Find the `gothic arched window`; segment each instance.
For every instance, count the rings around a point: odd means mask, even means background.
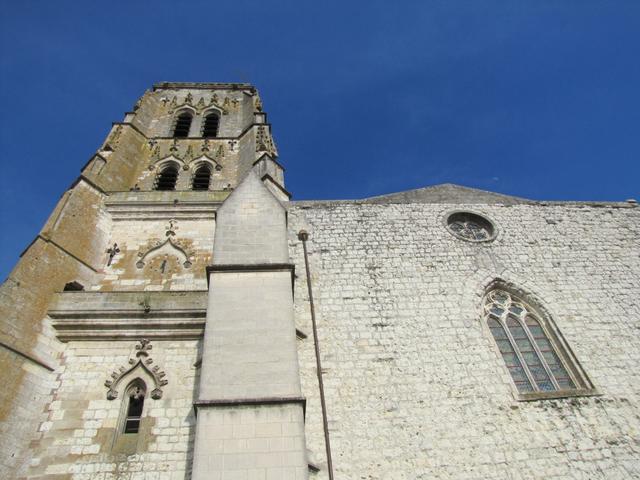
[[[211,112],[206,115],[204,119],[202,133],[202,137],[213,138],[218,136],[219,120],[219,114],[215,112]]]
[[[211,174],[211,169],[209,165],[203,164],[196,169],[193,176],[192,182],[192,186],[193,190],[207,190],[209,189]]]
[[[189,136],[190,127],[192,122],[193,116],[189,111],[183,111],[177,116],[174,130],[173,137],[178,138],[185,138]]]
[[[156,179],[155,190],[175,190],[176,185],[178,176],[178,166],[172,163],[163,167],[160,171]]]
[[[581,370],[577,362],[563,346],[558,332],[551,324],[551,319],[547,319],[519,298],[504,290],[496,289],[487,294],[484,307],[486,321],[519,393],[526,398],[535,398],[547,396],[563,396],[575,394],[592,393],[593,387]]]
[[[122,423],[122,428],[121,432],[125,434],[135,434],[139,431],[146,393],[146,384],[140,379],[136,379],[126,388],[124,400],[127,403],[124,411],[124,417]]]

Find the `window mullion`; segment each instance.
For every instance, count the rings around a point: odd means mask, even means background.
[[[520,362],[524,372],[528,379],[532,387],[536,391],[540,391],[540,390],[531,373],[528,366],[523,357],[507,325],[502,319],[498,319],[499,322],[506,334],[508,339],[511,344],[514,351]]]
[[[566,351],[565,347],[558,342],[555,333],[550,336],[547,326],[542,322],[538,320],[539,325],[542,330],[561,364],[571,379],[576,389],[583,388],[586,384],[581,377],[577,378],[573,365],[569,364],[565,359]]]
[[[522,326],[524,331],[532,345],[539,359],[541,364],[545,370],[555,389],[556,390],[561,390],[561,389],[553,374],[548,366],[547,362],[539,348],[525,321],[518,318],[517,320]],[[547,336],[547,340],[551,344],[551,343]],[[553,345],[550,346],[553,350]],[[538,322],[539,326],[540,324],[539,320]]]

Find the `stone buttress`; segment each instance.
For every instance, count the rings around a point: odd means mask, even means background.
[[[307,479],[307,465],[304,434],[304,400],[301,395],[297,356],[292,293],[293,267],[289,262],[285,209],[252,169],[218,211],[214,242],[213,264],[209,269],[209,295],[199,392],[196,403],[197,421],[193,471],[193,479],[218,478],[219,472],[239,478]]]

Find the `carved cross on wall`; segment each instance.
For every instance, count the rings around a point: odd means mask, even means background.
[[[175,236],[175,231],[177,228],[175,225],[174,220],[170,220],[169,223],[169,225],[165,227],[167,231],[166,232],[166,236]]]
[[[144,338],[140,340],[139,341],[139,345],[136,345],[135,348],[137,351],[136,356],[138,356],[142,355],[146,356],[148,355],[148,351],[152,349],[152,347],[149,339]]]
[[[112,247],[106,250],[109,255],[107,266],[110,266],[115,255],[120,252],[120,250],[116,242]]]

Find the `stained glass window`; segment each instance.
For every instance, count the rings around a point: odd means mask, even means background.
[[[463,239],[476,242],[481,242],[490,240],[494,238],[494,228],[490,221],[479,215],[469,212],[455,212],[448,217],[447,221],[447,225],[450,231],[455,235]]]
[[[513,295],[503,290],[493,290],[487,296],[484,307],[487,324],[516,386],[518,391],[523,394],[588,390],[593,388],[570,356],[549,333],[548,328],[532,307]]]

